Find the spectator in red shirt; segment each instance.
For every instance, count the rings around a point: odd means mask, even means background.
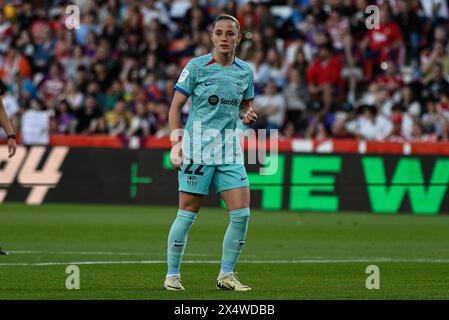
[[[376,78],[373,84],[374,89],[386,89],[391,96],[401,88],[405,84],[401,76],[398,72],[396,64],[392,61],[389,61],[383,65],[385,72],[377,77]]]
[[[399,27],[395,21],[391,21],[390,14],[388,6],[385,6],[380,9],[380,22],[379,27],[368,30],[368,31],[365,37],[362,41],[361,46],[363,49],[367,49],[366,52],[367,57],[377,68],[383,61],[392,60],[398,63],[400,50],[403,46],[402,35]],[[372,74],[372,71],[368,72]]]
[[[319,47],[318,56],[307,69],[307,78],[308,88],[312,96],[316,99],[318,97],[322,97],[323,103],[323,115],[330,111],[332,98],[339,95],[339,91],[342,83],[341,73],[342,67],[342,63],[341,58],[337,55],[333,54],[333,50],[332,45],[328,43]]]

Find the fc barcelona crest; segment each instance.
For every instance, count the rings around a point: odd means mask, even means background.
[[[189,177],[188,175],[187,181],[188,185],[193,186],[195,186],[197,182],[196,180],[197,178],[196,176],[190,175]]]

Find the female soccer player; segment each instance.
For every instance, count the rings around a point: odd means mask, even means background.
[[[3,104],[3,101],[1,97],[5,91],[5,87],[4,83],[0,80],[0,126],[3,128],[7,135],[7,142],[8,146],[9,158],[13,157],[16,151],[17,146],[16,143],[16,137],[13,130],[12,126],[9,120]],[[0,255],[7,255],[6,251],[2,251],[0,246]]]
[[[0,125],[4,130],[6,132],[9,155],[10,159],[15,154],[17,146],[16,145],[16,137],[13,130],[12,126],[9,120],[2,101],[1,96],[3,94],[4,90],[4,84],[0,82]]]
[[[210,182],[214,185],[215,191],[226,203],[230,216],[230,222],[224,237],[222,251],[221,269],[217,279],[217,288],[239,291],[247,291],[252,289],[240,283],[234,273],[234,267],[244,245],[250,213],[250,193],[247,175],[242,159],[242,153],[238,139],[227,133],[236,131],[238,122],[241,118],[245,125],[255,122],[257,116],[252,109],[250,102],[254,97],[253,74],[249,65],[235,56],[235,50],[242,38],[238,21],[230,15],[221,15],[214,21],[211,37],[213,48],[211,53],[192,59],[186,66],[179,77],[169,114],[169,121],[172,132],[171,139],[172,144],[171,165],[178,170],[179,194],[179,210],[169,232],[167,254],[168,271],[164,285],[166,290],[184,290],[180,277],[180,266],[186,244],[189,229],[193,223],[200,208],[201,198],[209,192]],[[180,133],[180,111],[190,96],[191,106],[184,133]]]

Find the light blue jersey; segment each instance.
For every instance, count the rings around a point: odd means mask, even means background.
[[[237,163],[242,163],[243,156],[237,131],[239,121],[239,106],[243,100],[251,100],[254,96],[253,74],[250,66],[241,59],[236,58],[231,66],[223,66],[216,62],[211,53],[193,59],[186,65],[179,78],[175,88],[186,96],[191,98],[191,104],[189,116],[185,128],[182,148],[185,161],[199,164],[214,165]]]

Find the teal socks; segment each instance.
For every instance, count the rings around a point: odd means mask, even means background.
[[[179,274],[180,266],[185,249],[186,244],[189,230],[196,218],[196,214],[190,211],[179,209],[177,213],[177,217],[173,223],[169,232],[167,246],[167,255],[168,271],[167,275],[175,275]]]
[[[241,253],[246,237],[250,212],[250,208],[244,208],[240,209],[229,211],[230,217],[230,222],[225,234],[223,242],[222,252],[221,271],[225,273],[233,272],[236,263]],[[176,275],[180,274],[180,266],[185,249],[188,236],[188,232],[196,218],[196,214],[193,212],[179,209],[175,220],[173,223],[169,232],[167,246],[167,256],[168,270],[167,275]]]
[[[230,223],[224,236],[222,252],[221,271],[225,273],[233,272],[236,263],[244,245],[248,226],[248,222],[250,214],[250,208],[240,208],[242,209],[233,210],[229,212],[230,216]]]

